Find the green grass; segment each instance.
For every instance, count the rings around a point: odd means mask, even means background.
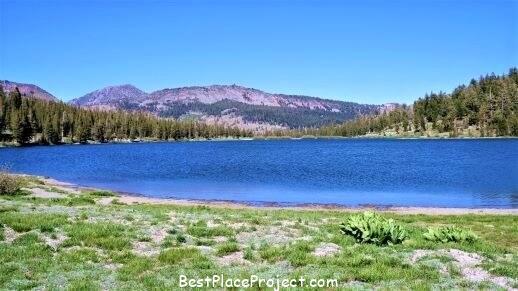
[[[218,256],[222,256],[239,251],[239,244],[235,242],[229,242],[231,241],[218,245],[216,249],[216,253]]]
[[[80,222],[70,225],[67,229],[67,234],[69,235],[69,239],[64,243],[68,246],[80,246],[97,247],[109,250],[122,250],[129,247],[131,243],[130,239],[131,235],[127,227],[118,224],[110,223],[88,223]]]
[[[0,223],[4,224],[8,226],[14,230],[18,232],[26,232],[32,230],[38,229],[43,232],[47,232],[52,231],[57,227],[59,227],[67,223],[67,215],[63,214],[32,213],[8,212],[0,212]]]
[[[47,270],[54,264],[51,250],[40,241],[35,234],[25,234],[16,239],[11,245],[4,244],[0,244],[0,286],[4,289],[27,289],[36,287],[43,284],[45,279]]]
[[[69,206],[76,206],[91,205],[95,204],[95,200],[93,198],[86,196],[71,196],[73,197],[65,198],[59,198],[53,199],[56,205],[57,204]]]
[[[206,269],[211,268],[214,266],[210,259],[203,255],[201,253],[197,248],[189,247],[181,247],[179,248],[175,248],[167,249],[161,252],[158,256],[158,261],[163,264],[168,265],[178,265],[190,268],[197,269]]]
[[[69,195],[60,199],[47,199],[24,196],[4,196],[0,198],[0,289],[33,289],[86,290],[109,289],[127,290],[136,289],[149,290],[178,289],[178,275],[183,274],[196,279],[223,273],[225,277],[244,278],[253,274],[263,278],[336,278],[345,289],[495,289],[499,287],[487,282],[470,282],[465,278],[453,259],[440,251],[454,249],[480,254],[484,259],[480,266],[495,276],[504,276],[511,280],[511,287],[517,287],[518,269],[518,215],[402,215],[390,213],[380,213],[385,219],[393,219],[408,232],[408,238],[400,244],[384,246],[357,243],[354,237],[340,233],[340,225],[354,214],[331,210],[255,209],[230,209],[220,207],[165,205],[99,205],[95,201],[110,194],[89,194]],[[427,240],[424,235],[429,228],[437,229],[446,226],[454,226],[471,230],[479,239],[470,243],[462,241],[439,242]],[[326,257],[315,256],[314,252],[320,245],[333,243],[339,247],[339,251]],[[246,263],[237,260],[223,265],[224,257],[240,251]],[[431,253],[414,262],[409,259],[416,250],[425,250]],[[57,240],[63,236],[64,240],[55,248],[46,244],[49,239]],[[5,228],[14,229],[16,237],[7,240]],[[167,235],[160,237],[155,236],[158,230]]]
[[[285,247],[271,246],[265,244],[260,247],[259,251],[259,255],[261,259],[271,263],[276,262],[284,258],[285,251]]]
[[[230,228],[225,226],[207,227],[206,223],[201,222],[197,222],[197,223],[188,227],[187,232],[189,235],[200,238],[208,238],[216,236],[225,236],[229,237],[234,235],[234,231]]]

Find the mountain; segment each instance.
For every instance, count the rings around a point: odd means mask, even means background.
[[[17,87],[22,95],[23,96],[32,97],[49,101],[60,101],[56,97],[51,94],[38,86],[31,84],[13,82],[6,80],[0,80],[0,85],[2,86],[5,93],[8,93],[15,90]]]
[[[385,110],[383,105],[370,105],[325,99],[315,97],[296,95],[274,94],[251,88],[235,85],[218,85],[185,87],[159,90],[148,94],[131,85],[121,85],[108,87],[89,93],[79,98],[73,99],[70,103],[77,106],[104,109],[118,109],[147,111],[162,117],[189,118],[194,118],[214,123],[223,123],[256,130],[266,130],[280,128],[288,128],[309,127],[342,122],[360,116],[378,113]]]
[[[89,107],[103,109],[124,109],[128,110],[133,109],[138,109],[138,103],[146,101],[149,95],[134,86],[127,84],[123,85],[117,86],[111,86],[91,92],[79,98],[74,99],[69,102],[70,104],[83,107]],[[136,107],[132,107],[133,104]]]

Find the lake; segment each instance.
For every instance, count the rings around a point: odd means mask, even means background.
[[[51,146],[0,149],[0,163],[8,166],[15,172],[47,176],[67,182],[154,197],[212,200],[229,200],[256,204],[275,203],[290,205],[312,203],[357,206],[366,205],[393,206],[481,207],[518,208],[518,139],[424,140],[378,139],[304,139],[292,140],[217,141]]]

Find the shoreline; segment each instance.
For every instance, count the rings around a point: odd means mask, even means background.
[[[403,214],[449,215],[481,214],[518,215],[518,208],[476,208],[446,207],[401,206],[365,205],[356,206],[358,207],[336,204],[303,203],[301,204],[286,204],[274,202],[265,202],[260,204],[231,200],[214,200],[192,199],[164,198],[142,196],[142,194],[117,191],[84,186],[57,180],[49,177],[45,177],[30,175],[21,175],[39,179],[49,186],[56,186],[81,191],[90,191],[95,190],[112,192],[116,196],[101,198],[99,203],[108,204],[117,199],[120,203],[130,204],[170,205],[185,206],[203,206],[232,209],[281,210],[316,211],[358,212],[369,210],[380,212]]]
[[[102,142],[90,141],[83,143],[70,143],[48,144],[31,143],[22,145],[9,142],[0,142],[0,148],[21,148],[47,146],[66,146],[89,145],[129,144],[165,143],[186,142],[217,142],[240,141],[264,141],[287,140],[362,140],[360,139],[369,140],[490,140],[494,139],[496,140],[509,139],[514,140],[518,139],[518,136],[492,136],[488,137],[466,136],[448,137],[450,136],[392,136],[370,135],[364,135],[360,136],[312,136],[292,137],[286,136],[276,137],[278,136],[233,138],[193,139],[169,140],[123,140]]]

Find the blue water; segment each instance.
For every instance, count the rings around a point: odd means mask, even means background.
[[[0,163],[9,165],[12,171],[46,176],[86,186],[98,187],[156,197],[169,197],[189,199],[231,200],[254,203],[267,203],[272,202],[284,204],[320,203],[353,206],[371,204],[385,206],[495,207],[502,208],[518,208],[518,139],[452,140],[429,140],[331,139],[325,140],[229,141],[221,142],[186,142],[57,146],[0,149]]]

